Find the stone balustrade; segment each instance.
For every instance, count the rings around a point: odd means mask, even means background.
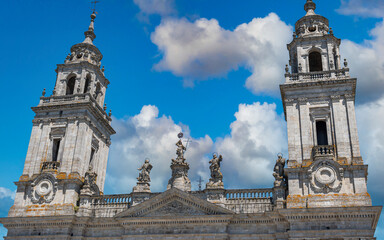
[[[286,73],[285,76],[286,78],[286,82],[292,82],[309,81],[324,80],[337,79],[341,79],[348,78],[349,76],[349,69],[347,68],[342,68],[344,69],[336,70],[324,71],[318,72],[298,73]]]
[[[48,162],[43,162],[42,167],[42,171],[58,170],[58,169],[60,166],[60,162],[54,161],[50,161]]]
[[[334,146],[330,145],[321,145],[313,147],[312,151],[312,155],[314,159],[318,158],[319,157],[333,157],[334,155]]]
[[[92,206],[100,208],[100,207],[107,206],[119,206],[123,205],[128,207],[131,203],[132,200],[131,195],[132,194],[117,194],[115,195],[109,195],[93,196],[91,202]]]
[[[229,190],[225,190],[226,199],[228,200],[239,199],[247,199],[266,198],[272,198],[273,196],[273,189],[227,189]]]

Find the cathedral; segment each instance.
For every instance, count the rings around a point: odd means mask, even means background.
[[[271,172],[275,179],[270,188],[238,189],[225,189],[220,167],[223,156],[214,153],[209,163],[211,178],[203,190],[192,191],[188,173],[190,165],[184,155],[186,148],[183,143],[183,133],[178,134],[179,139],[175,147],[176,156],[169,156],[172,173],[164,192],[151,192],[150,183],[151,162],[147,159],[138,170],[137,184],[130,193],[103,195],[111,136],[116,133],[111,124],[111,112],[107,112],[104,102],[109,81],[105,75],[101,62],[103,56],[93,42],[96,36],[94,30],[95,12],[91,16],[91,21],[83,42],[73,45],[63,64],[57,64],[57,77],[52,95],[48,96],[44,90],[37,106],[32,108],[35,115],[23,172],[16,184],[17,188],[14,204],[9,211],[8,217],[0,219],[1,223],[9,230],[6,239],[188,239],[221,239],[338,240],[373,240],[382,207],[373,205],[367,187],[368,166],[364,164],[360,151],[355,112],[356,77],[350,76],[347,60],[341,58],[339,50],[341,42],[334,34],[327,18],[315,13],[316,5],[312,0],[307,0],[304,7],[306,14],[296,22],[292,41],[287,45],[290,61],[285,67],[285,81],[280,88],[288,134],[288,161],[279,155]]]

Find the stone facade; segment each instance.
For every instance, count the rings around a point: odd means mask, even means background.
[[[100,66],[101,54],[93,44],[95,15],[91,14],[91,22],[83,43],[74,45],[64,64],[58,65],[58,76],[53,94],[49,97],[42,96],[39,105],[33,109],[36,113],[23,174],[17,183],[18,187],[14,204],[7,217],[0,220],[8,230],[7,239],[198,239],[262,239],[299,240],[314,239],[373,240],[382,207],[372,205],[367,189],[368,166],[363,163],[359,148],[354,106],[356,79],[350,77],[346,60],[341,67],[339,51],[340,40],[333,36],[327,19],[315,13],[316,4],[311,0],[307,0],[305,7],[307,14],[296,23],[296,32],[293,40],[288,46],[291,70],[286,66],[285,83],[280,86],[288,130],[289,161],[279,155],[273,170],[273,189],[225,189],[219,163],[226,157],[214,155],[210,162],[211,177],[205,189],[200,191],[191,191],[191,183],[188,177],[189,165],[184,157],[185,148],[180,133],[176,153],[178,158],[170,160],[172,173],[165,192],[153,193],[150,189],[150,173],[152,166],[147,159],[141,167],[137,184],[129,194],[104,195],[103,190],[111,134],[115,133],[111,126],[111,116],[102,108],[108,83]]]

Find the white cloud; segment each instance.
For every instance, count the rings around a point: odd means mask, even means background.
[[[273,182],[272,173],[273,166],[277,153],[286,151],[286,132],[284,119],[276,113],[276,104],[266,104],[255,103],[251,105],[240,104],[238,112],[234,114],[236,119],[231,125],[231,134],[223,138],[218,138],[214,144],[209,136],[192,140],[186,153],[187,162],[190,164],[189,177],[196,190],[199,175],[206,183],[209,179],[209,166],[208,162],[212,152],[216,151],[224,157],[222,168],[224,176],[225,187],[239,187],[244,188],[249,187],[272,186]],[[190,137],[190,132],[188,126],[181,127],[181,124],[175,124],[171,117],[164,116],[158,117],[159,111],[156,106],[147,105],[143,107],[140,113],[126,119],[114,119],[114,127],[117,132],[111,147],[107,181],[107,186],[111,192],[130,192],[135,184],[138,173],[137,168],[141,166],[145,158],[150,158],[153,166],[151,174],[151,191],[164,191],[171,174],[170,167],[171,159],[175,157],[177,134],[183,129],[186,138]]]
[[[351,73],[351,76],[358,78],[357,93],[358,91],[358,101],[366,102],[376,100],[383,96],[384,90],[384,21],[381,21],[370,33],[373,40],[366,40],[363,44],[358,44],[348,40],[344,40],[341,47],[342,56],[348,59]]]
[[[341,0],[341,5],[337,12],[344,15],[352,15],[364,17],[373,17],[380,18],[384,16],[384,2],[381,0]]]
[[[199,19],[192,22],[184,18],[180,19],[164,19],[152,34],[151,38],[153,43],[157,45],[163,57],[157,65],[155,65],[155,69],[161,71],[170,71],[177,76],[183,77],[186,85],[193,85],[193,80],[205,80],[212,77],[225,76],[230,70],[235,70],[239,67],[245,67],[250,70],[252,74],[246,81],[246,87],[255,93],[265,92],[277,94],[278,90],[278,84],[283,81],[284,67],[288,60],[288,53],[286,49],[286,43],[291,40],[292,28],[279,19],[276,14],[272,13],[264,18],[255,18],[251,22],[242,24],[236,27],[233,31],[222,28],[216,19],[209,20],[204,18]]]
[[[133,0],[133,1],[140,9],[140,17],[146,18],[148,16],[153,14],[162,16],[166,16],[171,15],[176,13],[175,7],[174,0]]]
[[[235,114],[236,120],[231,125],[231,134],[222,139],[218,139],[215,146],[218,153],[223,155],[223,166],[224,182],[226,186],[246,188],[256,188],[264,186],[268,187],[272,187],[273,183],[272,171],[278,152],[286,153],[287,149],[286,124],[284,119],[276,113],[276,104],[265,104],[255,103],[251,105],[240,104],[238,112]]]
[[[132,117],[125,119],[114,119],[113,125],[117,133],[113,140],[111,147],[107,181],[107,186],[115,192],[130,192],[136,183],[139,171],[136,169],[144,163],[145,158],[149,158],[153,166],[151,173],[151,191],[165,191],[167,182],[171,176],[171,172],[170,167],[171,159],[176,157],[176,148],[175,144],[178,140],[177,135],[182,129],[181,124],[175,124],[171,117],[164,116],[158,117],[159,111],[156,106],[147,105],[143,107],[140,113]],[[203,174],[205,170],[207,160],[204,155],[212,151],[212,141],[208,135],[203,138],[195,139],[189,144],[188,149],[185,155],[191,167],[189,176],[191,180],[197,180],[199,174]],[[183,126],[184,137],[188,139],[190,135],[188,127]]]
[[[7,188],[1,187],[0,188],[0,199],[9,198],[14,199],[15,197],[15,192]]]
[[[374,102],[368,103],[358,106],[356,109],[357,120],[359,133],[359,137],[362,155],[364,162],[369,165],[369,173],[368,182],[369,192],[374,195],[376,199],[384,199],[384,189],[382,186],[382,174],[384,171],[383,155],[384,157],[384,127],[383,123],[384,115],[384,97]]]

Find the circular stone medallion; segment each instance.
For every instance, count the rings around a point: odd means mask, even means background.
[[[336,174],[334,169],[330,167],[324,166],[325,167],[320,167],[320,168],[316,170],[315,175],[316,180],[322,184],[329,184],[333,183],[336,179]]]

